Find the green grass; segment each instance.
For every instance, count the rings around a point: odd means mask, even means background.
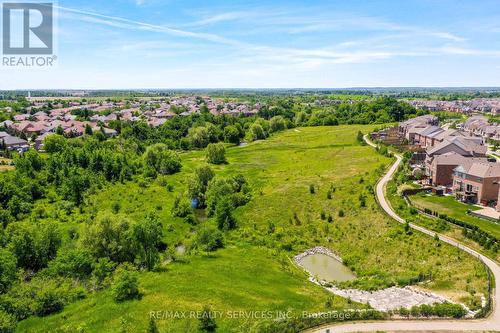
[[[229,147],[227,153],[228,164],[213,167],[219,177],[243,173],[252,187],[253,198],[248,204],[234,211],[239,225],[236,230],[226,234],[227,246],[210,257],[193,250],[183,258],[184,262],[164,263],[158,272],[141,272],[140,281],[144,294],[141,300],[116,304],[108,291],[92,293],[85,299],[68,306],[60,313],[42,318],[34,317],[19,323],[18,332],[75,332],[80,328],[85,332],[145,331],[151,311],[200,311],[205,304],[221,312],[276,310],[293,312],[326,310],[325,303],[331,295],[308,281],[306,275],[292,264],[290,258],[301,251],[316,245],[327,246],[339,254],[356,274],[362,287],[379,288],[395,282],[402,282],[421,273],[432,273],[432,279],[419,287],[438,292],[455,300],[465,301],[486,291],[486,274],[483,266],[475,259],[456,249],[418,233],[406,235],[402,226],[385,215],[375,202],[372,189],[383,170],[392,160],[377,154],[370,146],[361,146],[356,141],[356,133],[360,130],[367,134],[374,126],[305,127],[288,130],[264,141],[252,143],[244,147]],[[196,166],[204,162],[204,154],[201,150],[182,154],[183,171],[163,179],[174,188],[170,193],[164,183],[157,181],[145,187],[138,182],[110,185],[89,196],[83,209],[64,217],[64,224],[81,230],[98,215],[111,212],[114,201],[120,203],[120,213],[132,219],[142,219],[150,210],[156,210],[165,227],[165,239],[170,249],[182,243],[189,249],[198,227],[189,225],[181,219],[171,217],[170,212],[175,196],[186,190],[186,181]],[[226,316],[216,320],[222,332],[254,331],[262,319],[231,319]],[[158,325],[162,332],[196,332],[196,319],[159,320]],[[333,301],[333,309],[344,309],[358,306],[336,296]],[[320,218],[322,211],[334,218],[332,224]],[[366,195],[366,207],[360,207],[359,195]],[[269,222],[276,226],[275,233],[269,233]],[[335,187],[332,199],[327,199],[327,192]],[[308,192],[311,184],[316,188],[315,195]],[[44,203],[50,212],[54,204]],[[215,223],[210,219],[201,223]],[[339,217],[341,209],[345,216]]]
[[[500,239],[500,224],[490,221],[472,216],[466,213],[469,210],[479,210],[479,207],[462,203],[458,201],[453,197],[449,196],[421,195],[416,195],[409,197],[413,202],[418,205],[438,212],[474,225]]]

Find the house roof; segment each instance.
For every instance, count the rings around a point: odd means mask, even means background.
[[[415,133],[419,134],[422,136],[428,136],[433,133],[438,133],[444,131],[443,129],[437,126],[432,125],[416,131]]]
[[[475,176],[483,178],[500,177],[500,163],[490,162],[476,162],[471,165],[467,173],[468,174],[472,176]]]
[[[479,155],[486,154],[487,150],[487,147],[478,143],[476,138],[470,137],[455,136],[447,138],[442,142],[435,146],[429,149],[427,152],[428,155],[434,155],[439,153],[443,149],[451,145],[453,145],[458,148],[456,152],[459,153],[461,149],[461,151],[466,154],[471,156],[475,155]]]
[[[17,137],[12,136],[8,135],[10,136],[3,137],[2,139],[6,145],[20,145],[27,144],[27,141]]]

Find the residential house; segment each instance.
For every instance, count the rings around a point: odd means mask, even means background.
[[[453,151],[441,155],[437,155],[430,161],[430,165],[426,169],[426,174],[429,180],[429,184],[435,186],[441,186],[452,187],[453,181],[454,169],[460,165],[463,165],[476,162],[487,162],[487,158],[483,158],[479,157],[476,158],[463,156]]]
[[[484,205],[491,205],[497,202],[498,198],[500,175],[500,163],[488,162],[474,162],[467,159],[454,169],[453,182],[453,189],[457,198],[461,201],[471,203],[478,203]]]
[[[432,115],[425,115],[413,118],[412,118],[404,122],[400,123],[398,127],[398,131],[400,136],[405,138],[408,142],[413,143],[415,136],[416,132],[417,132],[432,125],[437,126],[439,121],[437,117]]]
[[[8,150],[12,150],[25,151],[29,149],[29,145],[27,141],[17,137],[9,135],[7,135],[0,138],[5,146]]]

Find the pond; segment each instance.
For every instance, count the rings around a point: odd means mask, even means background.
[[[316,276],[320,279],[330,282],[331,281],[335,281],[340,282],[352,280],[356,278],[356,277],[352,271],[338,260],[327,255],[320,253],[316,253],[303,257],[300,261],[300,265],[314,276]]]

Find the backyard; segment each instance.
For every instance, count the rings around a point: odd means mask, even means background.
[[[467,213],[468,209],[472,211],[481,209],[480,207],[463,203],[458,201],[452,196],[441,196],[422,194],[418,194],[410,197],[411,201],[415,204],[423,208],[427,208],[440,213],[445,214],[456,219],[469,223],[478,227],[496,237],[500,239],[500,224],[487,220],[472,216]]]

